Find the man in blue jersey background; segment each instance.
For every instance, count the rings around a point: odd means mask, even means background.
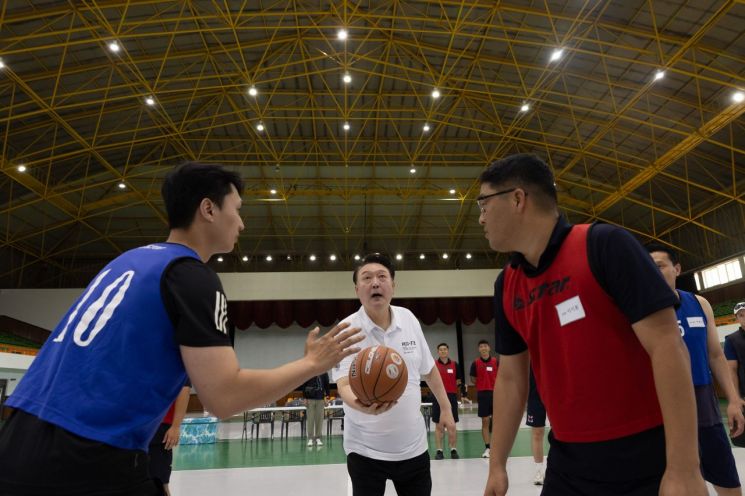
[[[340,324],[321,337],[317,327],[308,334],[305,357],[270,370],[241,369],[227,333],[227,300],[217,274],[205,264],[214,254],[231,252],[244,226],[240,214],[243,183],[237,174],[217,166],[189,162],[169,172],[161,189],[171,229],[167,241],[133,249],[112,260],[93,280],[55,328],[6,404],[16,409],[0,431],[0,494],[109,495],[148,495],[160,492],[148,475],[146,450],[166,411],[189,376],[205,408],[222,418],[270,402],[357,351],[358,331]]]
[[[736,436],[742,433],[745,422],[742,412],[743,403],[738,395],[731,378],[718,336],[711,306],[705,298],[676,288],[676,279],[680,274],[681,268],[676,250],[664,245],[654,243],[645,246],[671,289],[677,294],[679,301],[675,308],[681,334],[690,354],[692,375],[697,406],[699,450],[704,479],[711,483],[720,496],[741,495],[740,483],[731,447],[724,428],[712,380],[713,373],[728,399],[727,416],[731,435]]]

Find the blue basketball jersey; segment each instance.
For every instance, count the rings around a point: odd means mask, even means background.
[[[707,319],[701,306],[695,295],[689,292],[678,290],[680,305],[676,310],[677,319],[682,336],[690,354],[693,382],[696,386],[712,384],[712,379],[708,359],[707,332]]]
[[[54,330],[7,402],[9,406],[18,408],[85,438],[102,442],[119,448],[145,450],[161,420],[186,380],[186,373],[174,335],[174,330],[161,297],[161,278],[165,270],[174,260],[185,257],[200,258],[193,250],[180,244],[158,243],[127,251],[107,265],[92,281]]]

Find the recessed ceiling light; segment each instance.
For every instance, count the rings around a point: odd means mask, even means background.
[[[348,84],[352,82],[352,78],[350,74],[348,72],[344,74],[343,78],[343,82],[346,84]]]
[[[397,261],[398,259],[399,261],[403,259],[403,255],[399,253],[398,255],[397,253],[395,257]]]
[[[118,182],[118,188],[121,189],[126,189],[126,184],[124,182],[120,182],[119,184]]]
[[[119,52],[121,48],[117,41],[113,41],[108,44],[108,47],[110,51],[115,53]]]
[[[473,256],[469,253],[466,254],[466,259],[469,259],[469,261],[472,257]]]
[[[416,172],[416,168],[414,168],[412,167],[409,172],[411,173],[409,174],[415,174]]]
[[[267,262],[271,262],[273,259],[271,255],[267,255],[265,258],[265,259]]]
[[[440,91],[436,88],[434,88],[431,94],[432,98],[437,99],[441,96],[441,95]]]
[[[151,106],[155,105],[155,99],[151,96],[149,96],[145,98],[145,103],[150,106]]]
[[[337,36],[339,40],[346,40],[348,37],[348,31],[345,29],[341,29],[337,31]]]
[[[424,260],[426,258],[425,253],[424,255],[423,253],[419,255],[419,259],[422,260]]]
[[[359,261],[361,257],[359,256],[361,255],[355,254],[354,256],[354,260],[357,261]]]
[[[275,195],[277,194],[277,190],[275,189],[271,189],[270,192],[271,195]]]
[[[737,91],[732,95],[732,99],[734,103],[740,103],[744,101],[745,101],[745,92],[741,91]]]
[[[659,70],[655,72],[654,79],[656,81],[663,79],[665,76],[665,71]]]
[[[444,259],[448,259],[449,257],[450,256],[446,253],[443,253],[442,258]]]
[[[348,122],[344,122],[343,127],[344,130],[347,131],[350,129],[350,126]]]
[[[428,123],[425,123],[423,126],[423,131],[426,132],[430,131],[431,128],[430,127]]]
[[[263,124],[264,123],[259,122],[256,127],[257,131],[262,132],[263,132],[265,128]]]
[[[559,60],[562,57],[563,53],[563,49],[556,49],[551,53],[550,58],[550,62],[554,62]]]
[[[3,60],[2,59],[1,57],[0,59],[0,69],[2,69],[6,67],[6,66]]]
[[[255,86],[251,86],[248,91],[248,93],[249,95],[254,97],[257,96],[258,92],[257,88]]]
[[[243,263],[244,262],[247,262],[249,259],[249,257],[244,255],[242,258]]]
[[[455,189],[451,189],[450,188],[449,193],[452,195],[456,193],[456,190]]]
[[[224,259],[222,258],[224,257],[220,256],[217,258],[217,262],[222,263]]]
[[[288,261],[291,261],[292,260],[292,256],[288,254],[286,257],[287,262]]]
[[[21,164],[17,166],[17,171],[22,173],[25,172],[26,172],[27,168],[26,166]]]
[[[316,256],[312,254],[312,255],[309,256],[309,260],[311,261],[315,261],[316,260]]]
[[[520,108],[521,112],[527,112],[530,108],[529,104],[525,103]]]
[[[335,254],[331,254],[329,258],[331,262],[336,261],[337,258]]]

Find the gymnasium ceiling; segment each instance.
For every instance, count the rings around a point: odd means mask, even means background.
[[[248,180],[244,198],[245,228],[236,251],[210,263],[218,270],[347,270],[354,255],[373,250],[402,254],[401,269],[486,268],[504,262],[490,252],[477,218],[478,174],[490,160],[520,151],[541,155],[555,170],[562,208],[572,222],[603,221],[625,226],[643,241],[657,239],[681,249],[686,270],[745,251],[745,102],[732,99],[737,90],[745,90],[745,5],[742,1],[493,1],[489,0],[249,1],[71,1],[16,0],[3,2],[0,17],[0,171],[0,288],[82,286],[106,262],[128,248],[165,239],[167,228],[159,190],[161,177],[175,164],[188,160],[226,164]],[[341,27],[349,31],[347,40],[337,39]],[[557,61],[550,58],[557,48],[563,50]]]

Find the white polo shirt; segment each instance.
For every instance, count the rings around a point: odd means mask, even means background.
[[[345,405],[344,449],[346,454],[353,452],[369,458],[388,461],[398,461],[410,459],[420,455],[428,449],[426,429],[421,411],[421,375],[430,373],[435,364],[418,320],[408,309],[391,305],[391,324],[387,330],[383,330],[371,320],[362,307],[355,313],[345,318],[342,322],[350,322],[351,327],[359,327],[365,335],[365,339],[357,345],[362,349],[376,345],[384,345],[398,351],[405,361],[408,369],[408,383],[404,392],[396,405],[388,411],[379,415],[366,414]],[[341,377],[346,377],[356,354],[346,358],[331,370],[334,383]]]

